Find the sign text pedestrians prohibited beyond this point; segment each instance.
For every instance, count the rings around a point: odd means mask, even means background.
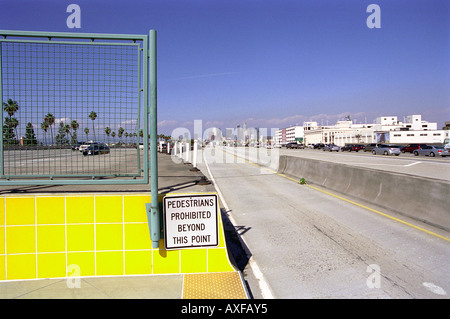
[[[169,249],[194,248],[212,246],[218,246],[218,199],[217,194],[208,194],[206,195],[184,195],[168,196],[164,197],[164,220],[165,242],[165,248]]]

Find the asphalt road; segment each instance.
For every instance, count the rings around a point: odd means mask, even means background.
[[[198,166],[214,183],[222,199],[221,203],[247,247],[251,257],[243,273],[255,298],[450,298],[450,234],[384,210],[384,214],[402,219],[402,223],[374,212],[365,207],[355,205],[307,185],[302,185],[271,170],[231,155],[230,149],[220,148],[203,151],[204,159]],[[321,151],[297,150],[292,152],[311,152],[322,153]],[[349,157],[343,154],[326,154],[338,157]]]

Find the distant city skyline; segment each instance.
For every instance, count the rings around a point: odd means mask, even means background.
[[[251,127],[281,128],[309,121],[332,124],[348,115],[359,123],[372,123],[378,116],[397,116],[400,121],[408,115],[421,114],[424,120],[437,123],[440,129],[450,117],[450,2],[443,0],[291,0],[277,1],[189,0],[112,1],[100,0],[60,1],[0,0],[0,30],[133,34],[147,34],[150,29],[158,30],[158,133],[169,135],[177,126],[192,130],[194,120],[203,120],[203,127],[233,128],[244,123]],[[69,15],[65,10],[72,2],[81,8],[81,28],[68,28],[66,20]],[[374,2],[380,7],[381,28],[368,28],[366,21],[371,13],[365,10]]]

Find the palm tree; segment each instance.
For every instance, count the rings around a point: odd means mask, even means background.
[[[109,143],[109,136],[111,132],[111,128],[110,127],[106,127],[104,130],[108,138],[108,145]]]
[[[17,111],[19,107],[17,102],[12,100],[13,99],[8,99],[7,103],[3,103],[3,107],[4,111],[8,113],[9,117],[11,118]]]
[[[96,112],[92,111],[91,112],[89,116],[89,117],[93,122],[93,129],[94,137],[94,141],[96,140],[95,133],[95,129],[94,122],[97,117],[97,116]]]
[[[64,130],[66,134],[68,134],[71,138],[72,145],[73,143],[74,145],[73,141],[73,137],[71,133],[71,125],[67,124],[64,125]]]
[[[124,130],[121,126],[118,130],[118,134],[120,145],[121,143],[121,138],[124,132]]]
[[[85,128],[84,131],[86,135],[86,140],[88,140],[89,128]]]
[[[41,123],[41,128],[44,132],[44,143],[46,146],[47,141],[46,143],[46,134],[49,127],[49,126],[48,122],[44,120],[45,121]]]
[[[79,127],[79,123],[75,120],[72,120],[70,125],[73,130],[72,139],[72,144],[74,145],[78,143],[77,132],[76,132]]]
[[[17,134],[17,127],[19,123],[17,119],[12,117],[18,110],[19,107],[17,102],[12,100],[13,99],[8,99],[7,103],[3,103],[3,107],[4,111],[8,113],[9,117],[8,126],[11,129],[15,128],[14,129],[16,138],[18,137]],[[10,136],[11,138],[11,142],[13,142],[14,138],[14,136]]]
[[[44,121],[47,122],[49,127],[50,127],[52,140],[52,146],[53,144],[53,133],[52,126],[55,122],[55,117],[50,113],[49,113],[45,116]]]
[[[115,139],[116,133],[113,131],[111,134],[111,135],[113,139],[113,143],[115,143]]]
[[[70,127],[72,128],[73,132],[72,136],[75,141],[76,144],[78,141],[77,135],[77,131],[80,126],[76,120],[72,120],[72,122],[70,122]]]

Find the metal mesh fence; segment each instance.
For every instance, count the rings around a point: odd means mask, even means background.
[[[142,82],[142,43],[134,41],[110,43],[112,41],[78,41],[22,40],[0,39],[2,119],[2,178],[9,180],[16,178],[84,178],[93,179],[109,177],[127,177],[135,179],[143,174],[141,166],[143,151],[139,146],[147,135],[142,128],[141,109],[143,95]]]

